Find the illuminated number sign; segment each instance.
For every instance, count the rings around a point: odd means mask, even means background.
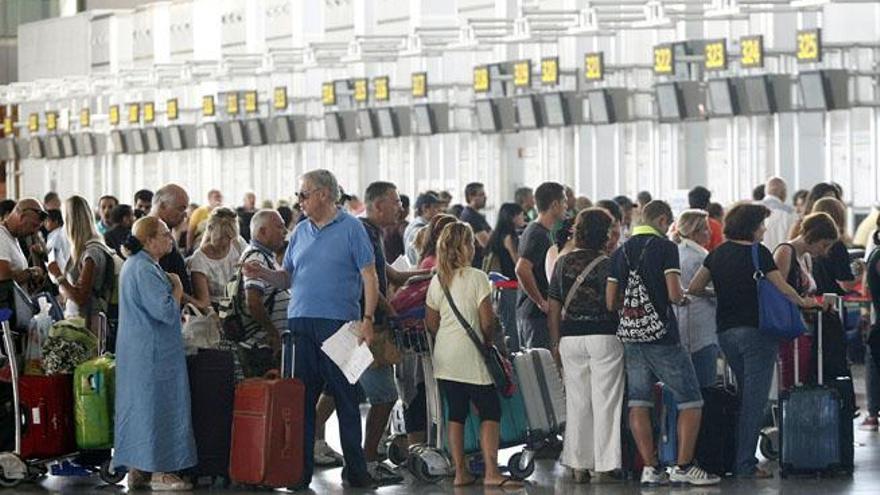
[[[30,113],[28,123],[28,128],[31,133],[39,132],[39,115],[36,113]]]
[[[48,131],[55,131],[57,128],[57,122],[58,116],[57,112],[46,112],[46,127]]]
[[[4,120],[3,126],[4,130],[4,134],[8,136],[9,135],[13,134],[14,130],[14,126],[12,118],[8,117],[7,116]]]
[[[335,90],[334,84],[332,82],[322,83],[322,103],[326,106],[334,105],[336,101]]]
[[[490,75],[488,67],[484,66],[480,66],[473,69],[473,92],[484,93],[489,91],[490,81]]]
[[[179,115],[178,100],[175,98],[173,98],[166,101],[166,115],[168,120],[176,120]]]
[[[728,62],[726,42],[726,39],[719,39],[706,42],[704,49],[705,58],[704,63],[705,69],[708,71],[718,71],[727,69]]]
[[[666,44],[664,45],[659,45],[654,47],[653,52],[653,62],[654,73],[660,75],[668,75],[673,73],[674,59],[672,45]]]
[[[548,58],[541,59],[541,80],[544,85],[557,85],[559,81],[559,61],[558,57],[552,57]]]
[[[740,39],[740,65],[744,68],[760,68],[764,66],[764,49],[762,36],[747,36]]]
[[[355,101],[360,102],[366,102],[368,98],[368,80],[364,78],[354,79],[354,97]]]
[[[144,120],[145,123],[153,123],[155,119],[155,106],[153,102],[146,102],[143,104]]]
[[[109,108],[109,120],[111,125],[118,125],[120,121],[120,114],[118,105],[111,105]]]
[[[140,119],[140,105],[137,103],[129,103],[127,107],[128,111],[128,123],[133,124],[139,123]]]
[[[513,71],[515,87],[525,87],[527,88],[531,86],[531,60],[522,60],[514,63]]]
[[[588,81],[596,81],[604,79],[604,55],[601,51],[597,53],[589,53],[585,54],[584,63],[585,79]]]
[[[87,107],[80,110],[80,124],[82,128],[86,128],[90,127],[90,111]]]
[[[283,86],[274,88],[273,97],[273,105],[276,110],[285,110],[288,106],[287,88]]]
[[[247,91],[244,96],[244,104],[246,113],[258,113],[258,96],[257,91]]]
[[[810,62],[820,62],[822,58],[821,29],[812,29],[810,30],[801,30],[797,32],[796,42],[797,48],[796,57],[799,62],[809,63]]]
[[[388,101],[390,97],[389,88],[389,78],[385,76],[373,78],[374,93],[374,97],[376,101]]]
[[[237,115],[239,112],[239,98],[237,92],[231,92],[226,94],[226,110],[228,114],[233,115]]]
[[[211,117],[215,115],[215,101],[213,95],[207,95],[203,97],[202,102],[202,106],[203,116]]]
[[[423,98],[427,96],[427,72],[417,72],[413,73],[411,78],[412,88],[411,93],[413,98]]]

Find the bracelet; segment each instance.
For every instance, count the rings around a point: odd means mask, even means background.
[[[369,322],[374,322],[374,316],[372,315],[364,315],[362,319],[367,320],[371,321]]]

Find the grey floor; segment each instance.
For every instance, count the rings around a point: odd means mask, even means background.
[[[880,494],[880,433],[859,431],[856,427],[855,472],[851,479],[790,478],[785,480],[777,478],[759,481],[744,481],[724,480],[720,486],[708,488],[671,488],[667,487],[643,489],[635,483],[595,485],[577,485],[565,476],[564,470],[552,460],[538,460],[536,472],[524,489],[516,490],[484,489],[480,487],[470,487],[466,489],[454,489],[449,480],[436,485],[419,484],[406,474],[407,480],[404,484],[380,488],[376,492],[384,494],[404,494],[417,493],[425,495],[444,493],[452,493],[459,495],[483,493],[576,494],[651,494],[682,493],[687,495],[726,494],[760,495],[782,493],[811,495],[816,494]],[[125,491],[122,485],[113,487],[103,486],[96,479],[84,478],[59,478],[49,477],[37,486],[24,484],[14,489],[15,493],[30,492],[97,493],[121,493]],[[309,493],[323,494],[362,493],[369,491],[363,490],[343,489],[340,482],[341,467],[317,472]],[[864,404],[862,368],[854,367],[859,404]],[[338,437],[334,418],[328,424],[328,441],[338,449]],[[513,449],[502,452],[501,461],[518,451]],[[226,490],[221,493],[256,493],[252,491]],[[207,488],[199,492],[209,492]]]

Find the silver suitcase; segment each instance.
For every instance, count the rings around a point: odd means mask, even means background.
[[[528,424],[532,434],[551,436],[563,431],[566,419],[566,409],[564,385],[550,350],[535,348],[514,355],[514,367],[525,405]]]

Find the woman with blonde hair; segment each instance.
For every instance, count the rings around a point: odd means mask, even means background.
[[[476,478],[468,472],[464,452],[464,425],[472,403],[476,408],[481,419],[480,443],[485,464],[484,486],[520,486],[515,482],[501,475],[497,467],[497,455],[500,434],[501,404],[491,376],[484,362],[482,353],[469,336],[466,326],[471,328],[484,345],[492,341],[495,329],[495,320],[491,300],[492,288],[486,273],[471,266],[474,253],[474,233],[468,224],[458,221],[444,226],[437,244],[437,274],[431,279],[426,302],[426,327],[435,338],[434,353],[434,372],[448,409],[448,443],[455,466],[454,486],[474,485]]]
[[[720,353],[717,337],[716,324],[716,305],[714,299],[706,297],[693,297],[690,304],[674,308],[679,325],[681,342],[690,355],[701,388],[712,386],[716,380],[717,359]],[[707,245],[711,236],[707,211],[690,208],[681,214],[670,237],[678,246],[681,269],[682,286],[687,287],[702,265],[709,252],[703,246]]]
[[[98,323],[97,317],[100,312],[108,313],[112,295],[114,271],[112,252],[96,229],[91,208],[86,199],[80,196],[71,196],[62,204],[65,233],[71,245],[71,258],[64,273],[54,260],[48,264],[48,270],[57,282],[60,292],[66,300],[65,315],[70,316],[79,316],[85,319],[87,326],[96,332]]]
[[[198,460],[193,431],[188,376],[181,332],[180,305],[183,294],[181,281],[176,275],[163,272],[158,263],[160,258],[171,251],[173,243],[171,232],[161,219],[147,216],[136,221],[125,247],[131,254],[125,262],[120,277],[120,308],[116,363],[114,467],[128,467],[128,490],[151,488],[155,490],[189,490],[193,486],[175,473],[194,466]]]
[[[216,306],[225,295],[226,285],[235,273],[236,266],[241,255],[247,247],[245,241],[240,237],[237,214],[229,208],[221,207],[213,210],[208,218],[200,246],[187,261],[187,266],[191,274],[194,292],[193,297],[195,305],[202,309]]]

